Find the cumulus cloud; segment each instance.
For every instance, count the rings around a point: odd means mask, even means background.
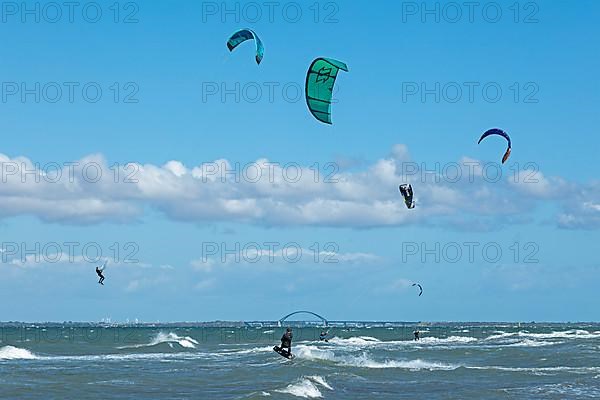
[[[209,273],[219,266],[246,265],[275,265],[305,263],[312,263],[322,265],[349,265],[364,265],[371,264],[381,261],[381,257],[370,253],[347,253],[303,248],[295,244],[287,244],[283,246],[277,246],[273,245],[263,248],[255,244],[244,246],[237,246],[237,248],[225,249],[218,246],[209,249],[203,257],[191,261],[190,265],[197,271]]]
[[[195,166],[188,166],[174,159],[162,165],[132,163],[118,167],[110,166],[101,155],[94,154],[71,163],[39,165],[24,157],[10,158],[0,153],[0,217],[31,215],[48,222],[71,224],[128,223],[137,221],[149,210],[157,210],[170,219],[188,222],[235,222],[266,226],[315,226],[369,228],[415,224],[430,226],[448,226],[458,229],[496,229],[507,223],[532,220],[533,211],[540,205],[548,203],[557,207],[556,224],[561,227],[572,229],[594,229],[600,227],[600,183],[594,182],[584,185],[570,182],[558,177],[548,177],[531,165],[517,172],[505,166],[463,158],[454,163],[430,164],[413,161],[406,145],[395,145],[389,155],[351,171],[317,171],[313,168],[295,163],[282,164],[263,159],[244,164],[222,159]],[[417,206],[414,210],[407,210],[400,198],[397,188],[399,183],[411,183],[415,190]]]
[[[600,228],[600,182],[596,182],[586,185],[572,187],[568,196],[562,197],[563,192],[556,195],[561,196],[563,205],[562,211],[558,217],[558,223],[559,227],[567,229],[581,229],[590,230]]]
[[[205,291],[215,286],[216,280],[213,278],[208,278],[210,279],[205,279],[198,282],[196,284],[194,287],[195,290],[200,291]]]
[[[378,292],[389,293],[399,293],[411,291],[415,292],[417,294],[419,293],[419,289],[416,287],[412,287],[415,282],[405,278],[400,278],[392,281],[378,288]]]

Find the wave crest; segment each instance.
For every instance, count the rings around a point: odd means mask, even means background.
[[[27,349],[20,348],[8,345],[0,348],[0,360],[10,360],[27,359],[31,360],[32,359],[38,359],[38,357]]]
[[[181,337],[176,334],[172,332],[167,333],[159,332],[149,343],[136,345],[119,347],[119,349],[136,348],[151,347],[166,343],[171,346],[175,343],[184,348],[196,348],[196,345],[199,344],[196,340],[188,336],[184,337]]]
[[[323,387],[329,390],[334,390],[326,381],[322,376],[306,376],[282,389],[275,390],[275,392],[293,395],[293,396],[305,398],[319,398],[323,397],[319,387]]]

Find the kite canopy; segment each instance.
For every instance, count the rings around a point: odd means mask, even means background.
[[[339,70],[348,71],[348,66],[344,63],[333,59],[323,58],[317,58],[310,65],[306,78],[305,91],[307,106],[312,115],[318,120],[331,125],[331,104],[333,87]]]
[[[493,128],[486,131],[481,137],[478,142],[478,145],[484,139],[489,136],[494,135],[498,135],[503,137],[507,140],[508,144],[507,150],[506,151],[502,159],[502,163],[505,163],[509,157],[511,153],[511,140],[509,136],[506,132],[502,130],[497,128]]]
[[[240,44],[247,40],[255,39],[256,45],[256,53],[255,58],[258,65],[261,62],[264,54],[264,48],[262,42],[258,36],[255,32],[249,29],[241,29],[232,35],[227,42],[227,46],[230,51],[232,51]]]
[[[418,286],[420,290],[419,297],[422,295],[423,291],[422,286],[420,284],[414,283],[412,284],[413,288],[414,286]]]

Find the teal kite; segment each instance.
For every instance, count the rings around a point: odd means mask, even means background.
[[[256,44],[256,53],[255,58],[258,65],[261,62],[264,54],[264,48],[262,42],[258,36],[255,32],[249,29],[241,29],[233,34],[227,41],[227,46],[230,51],[232,51],[240,44],[246,41],[251,39],[255,40]]]
[[[311,63],[306,77],[305,92],[308,109],[315,118],[324,123],[331,124],[331,102],[333,88],[339,69],[348,72],[348,68],[346,64],[336,60],[325,58],[317,58]]]

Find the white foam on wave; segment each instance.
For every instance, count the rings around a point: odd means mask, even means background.
[[[199,359],[206,360],[217,359],[219,356],[213,353],[189,352],[175,352],[171,353],[141,353],[119,354],[80,355],[72,356],[51,356],[39,357],[39,359],[47,360],[78,361],[114,361],[116,362],[128,360],[132,361],[147,360],[156,360],[162,362],[168,362],[176,360],[195,360]]]
[[[538,341],[530,339],[529,339],[518,340],[517,342],[506,345],[506,347],[540,347],[554,345],[564,343],[562,342]]]
[[[521,372],[537,374],[545,374],[563,372],[571,373],[576,374],[584,374],[595,373],[600,372],[600,367],[570,367],[566,366],[548,367],[515,367],[493,366],[468,366],[467,369],[486,370],[494,370],[512,372]]]
[[[266,353],[273,352],[273,347],[271,346],[267,346],[263,347],[254,347],[249,349],[237,350],[226,350],[223,352],[229,355],[230,354],[249,354]]]
[[[489,336],[484,340],[496,340],[510,338],[523,338],[547,340],[556,339],[593,339],[600,338],[600,331],[590,332],[586,330],[582,330],[574,329],[575,330],[560,331],[556,331],[545,333],[531,333],[526,331],[508,332],[498,331],[497,334]]]
[[[541,395],[556,394],[564,398],[600,398],[600,389],[577,383],[558,383],[556,384],[548,384],[537,387],[531,391]]]
[[[397,346],[431,345],[459,345],[478,341],[478,339],[470,336],[451,336],[446,338],[424,337],[417,341],[412,340],[390,341],[383,341],[370,337],[361,336],[361,337],[340,338],[336,337],[329,340],[329,343],[340,346],[357,347],[371,347],[380,346],[384,347]]]
[[[343,338],[335,337],[329,339],[329,343],[340,345],[359,346],[369,346],[376,345],[382,343],[379,339],[373,337],[365,336],[360,336],[358,337]]]
[[[196,340],[188,336],[184,337],[181,337],[176,334],[172,332],[167,333],[159,332],[149,343],[145,344],[141,344],[129,346],[123,346],[118,348],[120,349],[150,347],[152,347],[161,344],[166,343],[173,347],[172,344],[177,344],[185,348],[196,348],[196,345],[199,344]]]
[[[443,363],[427,361],[419,359],[409,360],[391,360],[377,361],[373,360],[364,354],[362,357],[356,357],[348,362],[347,365],[372,369],[384,369],[391,368],[404,369],[413,371],[422,370],[427,370],[431,371],[436,370],[453,370],[460,367],[457,365],[445,364]]]
[[[324,387],[329,390],[334,390],[326,381],[323,377],[319,376],[308,376],[308,379]]]
[[[417,344],[456,344],[469,343],[477,341],[478,339],[473,337],[465,336],[450,336],[446,338],[424,337],[417,341],[413,341]]]
[[[27,360],[38,359],[38,357],[27,349],[20,348],[8,345],[0,348],[0,360],[16,360],[23,359]]]
[[[459,365],[446,364],[437,362],[426,361],[418,359],[412,360],[384,360],[380,361],[372,359],[367,353],[357,356],[352,355],[338,356],[332,350],[319,348],[311,346],[299,346],[295,354],[297,358],[315,361],[326,361],[335,363],[342,366],[373,369],[380,369],[393,368],[413,370],[453,370],[460,367]]]
[[[308,376],[300,378],[297,382],[288,385],[286,388],[275,390],[275,392],[293,395],[293,396],[305,398],[322,398],[323,396],[318,387],[323,387],[329,390],[333,390],[333,388],[327,383],[323,377],[319,376]]]

